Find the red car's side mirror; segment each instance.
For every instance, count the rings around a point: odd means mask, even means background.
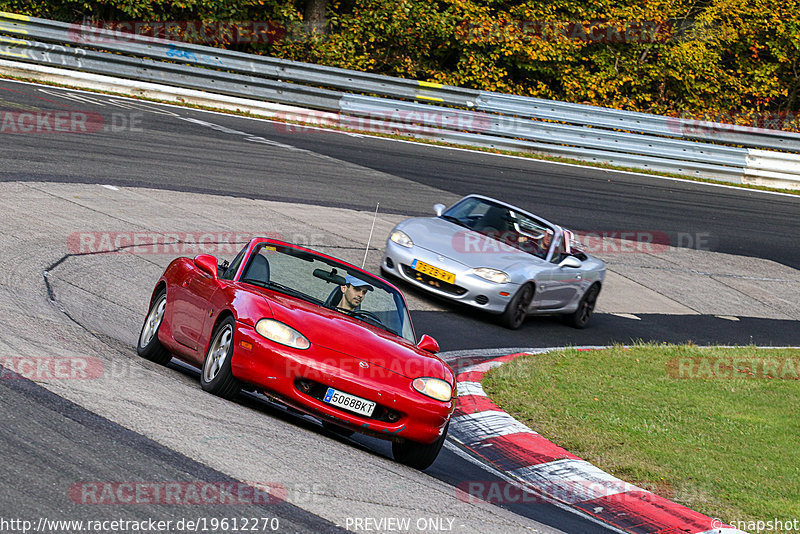
[[[439,352],[440,348],[438,342],[432,337],[426,334],[424,334],[420,339],[418,343],[418,347],[424,350],[435,354]]]
[[[195,257],[194,260],[195,265],[202,271],[209,275],[214,279],[218,279],[217,266],[217,260],[214,256],[206,254],[200,254]]]

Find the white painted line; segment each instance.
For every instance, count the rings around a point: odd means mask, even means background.
[[[491,369],[495,368],[503,364],[502,362],[496,361],[488,361],[472,366],[468,368],[462,372],[479,372],[483,373],[487,372]]]
[[[106,184],[101,184],[101,186],[110,190],[117,191],[119,191],[119,188],[115,186]]]
[[[564,502],[572,504],[609,496],[636,490],[645,491],[637,487],[603,471],[585,460],[563,459],[550,462],[522,468],[509,472],[513,477],[523,480]]]
[[[723,319],[737,322],[741,320],[738,317],[734,316],[729,316],[719,315],[714,316],[720,319]]]
[[[457,382],[457,393],[459,397],[470,395],[481,396],[486,396],[486,394],[482,388],[481,382],[465,382]]]
[[[61,98],[86,104],[86,103],[91,104],[97,105],[101,107],[105,107],[105,104],[101,100],[96,98],[92,98],[88,96],[81,96],[73,94],[64,94],[55,90],[41,89],[40,87],[39,92],[40,92],[59,98]]]
[[[611,314],[616,316],[619,317],[634,320],[641,320],[641,318],[634,314],[626,313],[618,313],[612,312]]]
[[[488,439],[513,434],[525,433],[530,434],[538,434],[503,411],[485,411],[472,414],[460,415],[451,419],[450,433],[455,434],[461,442],[467,445],[474,445]]]

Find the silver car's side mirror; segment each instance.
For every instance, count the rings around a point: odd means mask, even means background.
[[[565,267],[576,268],[581,268],[582,262],[578,259],[573,256],[568,256],[561,261],[558,265],[561,268]]]
[[[435,213],[437,217],[442,215],[447,207],[444,204],[438,203],[433,206],[434,210]]]

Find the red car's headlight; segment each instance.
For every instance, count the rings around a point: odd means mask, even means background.
[[[435,378],[427,378],[417,378],[412,383],[413,387],[419,392],[436,400],[447,402],[452,399],[452,388],[449,383],[443,380]]]
[[[311,346],[309,340],[297,331],[285,324],[273,319],[260,319],[256,325],[255,330],[262,336],[274,342],[298,349],[303,350],[307,349]]]

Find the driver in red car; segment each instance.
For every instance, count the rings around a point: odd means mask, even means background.
[[[372,291],[374,287],[351,275],[345,276],[346,284],[341,286],[342,296],[341,300],[337,306],[340,309],[349,312],[359,309],[360,305],[365,297],[368,291]]]

